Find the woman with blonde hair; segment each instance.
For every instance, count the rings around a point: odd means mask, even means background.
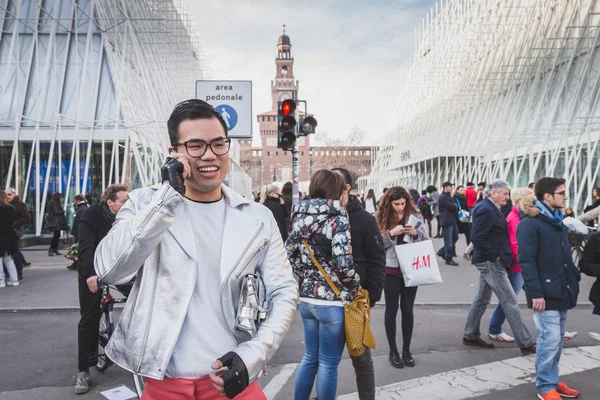
[[[514,291],[517,296],[522,288],[524,283],[520,267],[517,263],[518,251],[518,245],[516,235],[517,227],[521,220],[521,212],[535,207],[536,198],[533,190],[528,188],[517,188],[511,191],[511,198],[513,206],[509,214],[506,218],[508,226],[508,230],[509,240],[513,255],[513,260],[511,265],[507,272],[509,280]],[[513,342],[515,339],[501,330],[506,317],[500,304],[498,304],[492,316],[490,323],[488,336],[494,340],[509,342]]]
[[[19,286],[18,276],[16,266],[12,257],[14,238],[15,233],[13,225],[18,216],[15,208],[10,204],[7,196],[5,190],[0,190],[0,288],[3,288],[7,286]],[[9,279],[5,282],[4,266],[6,266],[9,275]]]
[[[410,351],[410,347],[414,325],[414,316],[413,311],[418,287],[406,287],[395,251],[395,246],[429,239],[425,225],[421,219],[418,212],[408,191],[400,186],[390,188],[385,192],[376,215],[377,222],[383,237],[383,243],[386,254],[386,274],[384,286],[385,302],[385,317],[384,321],[387,339],[390,346],[389,361],[394,368],[413,367],[415,364]],[[396,322],[399,300],[402,317],[403,352],[401,358],[396,343]],[[409,225],[410,219],[419,221],[413,226]]]

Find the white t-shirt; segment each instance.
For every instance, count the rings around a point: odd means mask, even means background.
[[[213,371],[210,366],[219,357],[236,348],[237,344],[227,326],[221,310],[221,287],[220,268],[222,240],[227,205],[223,197],[219,202],[207,203],[196,202],[185,198],[185,207],[192,225],[196,245],[198,276],[196,284],[179,337],[166,371],[166,376],[173,378],[195,378],[206,376]]]

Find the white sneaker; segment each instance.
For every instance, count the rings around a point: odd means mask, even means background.
[[[499,333],[501,334],[488,334],[488,335],[490,339],[505,342],[514,342],[515,340],[514,338],[507,334],[503,332]]]
[[[8,286],[19,286],[19,281],[17,280],[13,281],[7,281],[6,284]]]
[[[5,288],[6,286],[6,284],[4,283],[0,283],[0,288]]]
[[[566,331],[564,335],[564,340],[567,341],[571,340],[572,339],[578,335],[578,332],[570,332]]]

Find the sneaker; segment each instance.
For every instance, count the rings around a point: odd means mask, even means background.
[[[20,281],[16,280],[12,282],[11,286],[19,286],[19,282]]]
[[[560,396],[568,398],[575,398],[579,397],[580,393],[579,391],[570,388],[563,382],[559,382],[558,386],[556,391],[558,392]]]
[[[564,340],[567,341],[571,340],[572,339],[578,335],[578,332],[565,332],[564,336]]]
[[[24,263],[23,261],[23,266],[26,267],[28,267],[32,265],[30,262],[25,261]]]
[[[469,260],[471,259],[471,255],[468,253],[464,253],[463,256],[464,259]]]
[[[6,286],[6,284],[4,283],[0,283],[0,288],[5,288]]]
[[[551,390],[551,391],[543,393],[538,393],[537,395],[538,399],[545,400],[562,400],[560,394],[555,390]]]
[[[455,266],[456,266],[460,265],[453,260],[451,258],[450,260],[446,260],[446,265]]]
[[[489,338],[493,340],[505,342],[514,342],[515,340],[514,338],[507,334],[503,332],[499,333],[501,334],[488,334]]]
[[[90,375],[89,371],[81,371],[83,372],[79,372],[77,376],[77,380],[75,388],[75,393],[78,394],[83,394],[88,392],[89,390],[89,383]]]

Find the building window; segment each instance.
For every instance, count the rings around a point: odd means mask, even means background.
[[[312,156],[313,154],[312,150],[309,151],[309,156]]]
[[[325,153],[326,157],[327,156],[331,155],[328,153],[331,153],[327,150]]]
[[[270,156],[270,151],[268,151],[267,154],[267,156]]]
[[[278,156],[278,151],[277,152],[276,150],[275,155]]]
[[[304,151],[302,151],[301,154],[301,156],[304,156]]]
[[[253,151],[253,157],[256,157],[257,155],[257,151]]]
[[[258,153],[259,157],[262,157],[262,150],[259,150]]]
[[[366,153],[367,156],[370,156],[370,150],[367,150]]]

